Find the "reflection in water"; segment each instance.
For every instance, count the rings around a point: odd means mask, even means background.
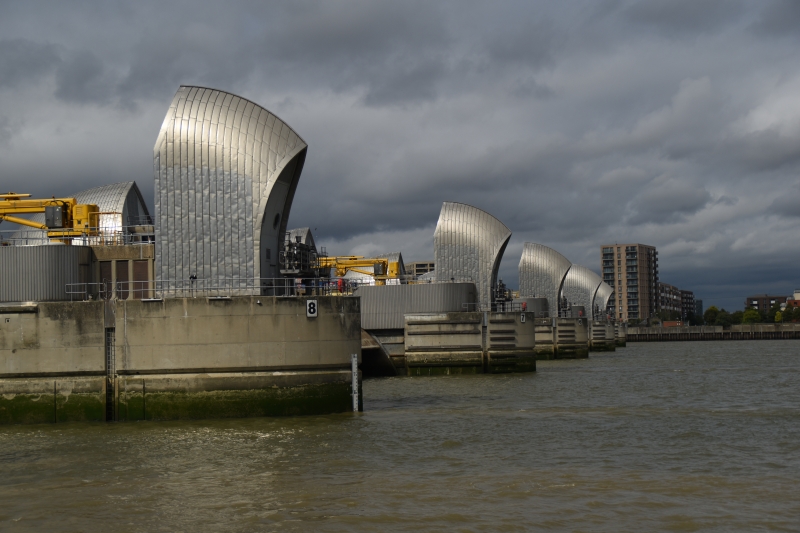
[[[365,381],[365,413],[315,417],[184,422],[0,427],[0,531],[159,531],[344,530],[369,531],[574,529],[637,532],[648,529],[707,530],[792,529],[798,527],[800,479],[800,341],[633,344],[612,354],[593,354],[589,360],[540,362],[534,375],[399,378]]]

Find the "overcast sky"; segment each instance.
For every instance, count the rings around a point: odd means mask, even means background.
[[[314,227],[318,242],[334,254],[372,254],[400,249],[407,261],[433,259],[433,231],[443,200],[470,203],[495,215],[513,231],[500,276],[514,288],[523,242],[539,242],[556,248],[573,261],[600,272],[599,246],[611,242],[639,242],[659,248],[661,280],[693,291],[708,304],[740,309],[749,293],[787,294],[800,285],[800,2],[792,0],[625,0],[485,2],[351,2],[294,0],[285,2],[103,2],[0,2],[0,189],[56,196],[107,183],[136,180],[153,210],[152,148],[172,96],[180,84],[203,85],[236,93],[270,109],[294,128],[310,147],[288,225]]]

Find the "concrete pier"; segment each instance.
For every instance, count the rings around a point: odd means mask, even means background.
[[[535,333],[533,313],[493,312],[463,312],[459,313],[411,314],[405,315],[405,361],[408,375],[461,374],[522,372],[535,371]]]
[[[350,354],[361,353],[359,299],[346,297],[316,297],[317,316],[307,317],[306,298],[244,296],[224,298],[181,298],[147,301],[44,302],[36,304],[1,304],[0,309],[0,423],[63,422],[77,420],[116,420],[202,418],[331,413],[349,411],[351,403]]]
[[[538,360],[585,358],[589,356],[589,328],[586,318],[539,318],[534,320],[536,325],[536,354]]]
[[[598,352],[615,351],[616,347],[616,343],[615,328],[613,323],[605,320],[593,320],[589,322],[590,331],[589,336],[589,351]]]
[[[614,324],[614,329],[616,344],[617,347],[625,347],[627,342],[627,324],[618,322]]]

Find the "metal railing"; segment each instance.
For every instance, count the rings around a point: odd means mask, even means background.
[[[362,280],[353,280],[340,278],[303,280],[291,278],[214,278],[208,279],[98,282],[94,283],[75,283],[66,285],[66,292],[72,301],[80,301],[98,299],[137,299],[142,300],[171,298],[202,297],[221,298],[235,296],[276,296],[285,297],[351,295],[360,286],[364,284]]]
[[[27,246],[52,244],[58,242],[79,245],[98,246],[151,244],[155,242],[155,234],[153,226],[125,226],[109,228],[92,228],[81,236],[50,238],[45,230],[0,230],[0,246]]]

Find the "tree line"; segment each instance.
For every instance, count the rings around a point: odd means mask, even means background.
[[[728,327],[739,324],[800,322],[800,307],[788,307],[783,311],[781,311],[780,304],[776,303],[766,312],[750,308],[743,311],[728,312],[724,308],[720,309],[715,306],[710,306],[701,317],[691,314],[687,316],[686,321],[690,325],[710,325]]]

